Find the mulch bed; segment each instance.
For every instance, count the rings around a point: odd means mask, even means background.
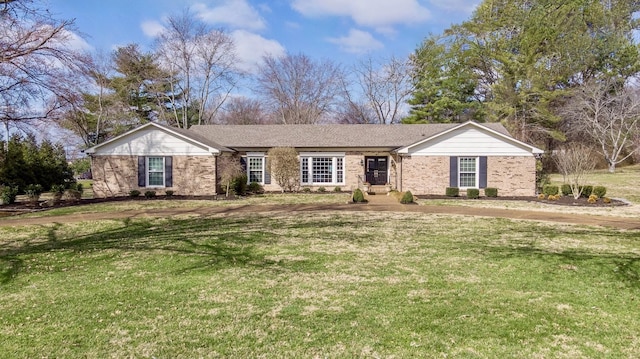
[[[572,196],[562,196],[556,200],[550,200],[544,199],[542,200],[535,196],[512,197],[506,196],[498,197],[480,197],[481,200],[498,201],[521,201],[542,203],[556,205],[578,207],[612,207],[630,205],[627,202],[612,198],[610,203],[606,203],[601,199],[594,203],[589,203],[587,198],[582,197],[575,200]],[[455,201],[473,201],[476,199],[469,199],[464,196],[450,197],[443,195],[419,195],[418,198],[423,199],[441,199]]]

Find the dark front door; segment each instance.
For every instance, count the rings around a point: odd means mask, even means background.
[[[387,183],[387,179],[388,177],[387,173],[388,169],[388,157],[384,156],[377,156],[375,157],[365,157],[365,161],[366,165],[365,169],[366,181],[372,185],[383,185]]]

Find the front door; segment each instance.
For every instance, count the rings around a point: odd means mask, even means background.
[[[384,156],[376,156],[374,157],[365,157],[365,161],[366,165],[365,170],[366,181],[372,185],[386,185],[388,177],[387,170],[388,172],[388,157]]]

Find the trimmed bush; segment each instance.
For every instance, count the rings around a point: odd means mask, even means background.
[[[607,189],[606,191],[606,187],[602,186],[594,186],[593,189],[592,194],[596,195],[598,198],[602,198],[606,195]]]
[[[554,196],[559,194],[559,187],[556,185],[545,185],[543,188],[543,195],[544,193],[547,197],[550,196]]]
[[[235,194],[235,195],[244,196],[246,193],[248,184],[247,183],[247,176],[246,174],[242,174],[242,175],[235,177],[232,182],[231,187],[232,187]]]
[[[156,196],[156,191],[149,190],[144,193],[144,196],[147,198],[152,198]]]
[[[256,194],[263,193],[264,191],[263,187],[257,182],[250,182],[248,186],[248,192]]]
[[[129,192],[129,196],[135,198],[135,197],[139,197],[141,193],[139,190],[132,190]]]
[[[66,201],[71,201],[80,200],[83,194],[75,189],[67,189],[64,193],[62,199]]]
[[[81,193],[82,194],[84,190],[83,184],[81,183],[75,183],[75,188],[72,187],[72,189],[74,189]]]
[[[593,190],[593,186],[589,185],[584,185],[586,186],[582,186],[582,191],[581,196],[585,198],[589,198],[591,195]]]
[[[560,189],[563,196],[568,196],[573,194],[572,190],[571,185],[567,184],[562,184],[564,185],[561,185]]]
[[[364,196],[363,192],[359,189],[355,189],[353,193],[352,200],[356,203],[360,203],[365,202]]]
[[[611,199],[607,197],[604,197],[603,200],[604,203],[609,204],[611,203]]]
[[[166,190],[165,193],[166,196],[169,197],[173,196],[174,195],[174,191],[172,190]]]
[[[326,188],[321,186],[322,187],[319,187],[317,191],[322,193],[325,192],[326,192]]]
[[[14,186],[3,186],[1,187],[0,188],[0,200],[1,204],[11,204],[15,203],[18,192],[18,187]]]
[[[26,186],[25,190],[25,194],[31,202],[37,202],[39,199],[43,191],[43,187],[39,184],[30,184]]]
[[[405,204],[409,204],[414,203],[413,195],[410,191],[406,191],[403,195],[401,199],[400,198],[400,203]]]
[[[467,198],[472,199],[478,199],[479,197],[479,193],[480,193],[479,189],[473,188],[469,188],[468,190],[467,188],[466,194]]]
[[[336,186],[335,188],[334,186],[334,192],[342,192],[342,188],[340,186]]]
[[[498,188],[492,188],[488,187],[484,189],[484,193],[486,197],[489,197],[494,198],[498,197]]]
[[[459,188],[457,187],[447,187],[446,190],[446,196],[451,197],[458,197],[459,195]]]
[[[305,193],[307,193],[311,192],[311,188],[307,187],[305,187],[301,190]]]

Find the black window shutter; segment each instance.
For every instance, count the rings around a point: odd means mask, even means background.
[[[248,174],[247,171],[247,162],[246,157],[240,157],[240,162],[243,172]]]
[[[480,156],[479,159],[479,187],[482,188],[486,188],[487,186],[487,156]]]
[[[271,175],[269,171],[268,163],[268,159],[265,157],[263,160],[265,174],[264,179],[264,184],[271,184]]]
[[[449,186],[452,187],[458,187],[458,157],[454,156],[450,156],[450,182]]]
[[[171,156],[167,156],[166,158],[165,156],[165,187],[171,187],[173,186],[172,179],[173,181],[172,170],[172,158]]]
[[[141,187],[145,187],[146,185],[146,157],[142,156],[138,156],[138,186]]]

